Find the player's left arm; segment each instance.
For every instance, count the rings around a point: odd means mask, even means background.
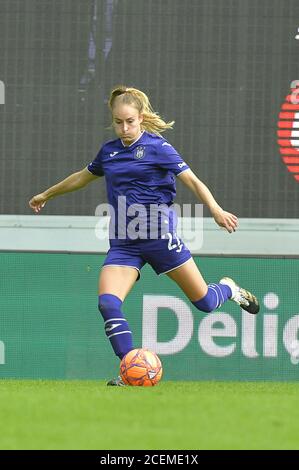
[[[208,188],[194,173],[191,169],[187,169],[180,173],[177,177],[194,193],[196,197],[208,207],[214,219],[219,226],[224,228],[230,233],[236,230],[238,223],[237,217],[233,214],[223,210],[219,205]]]

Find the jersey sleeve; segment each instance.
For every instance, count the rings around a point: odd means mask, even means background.
[[[166,141],[164,139],[159,145],[157,151],[158,157],[158,165],[162,168],[166,170],[171,171],[176,177],[181,173],[190,168],[182,158],[173,146]]]
[[[88,171],[97,176],[103,176],[104,174],[103,168],[102,165],[102,148],[101,148],[94,160],[87,166]]]

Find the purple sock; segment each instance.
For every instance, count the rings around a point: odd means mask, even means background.
[[[104,320],[105,332],[109,340],[116,355],[121,359],[131,350],[134,349],[132,341],[132,333],[128,324],[121,311],[122,301],[117,296],[110,294],[101,294],[98,299],[98,307],[102,315]]]
[[[198,309],[207,313],[212,311],[216,309],[231,297],[232,293],[230,287],[226,285],[222,284],[208,284],[208,291],[206,295],[198,301],[192,302]]]

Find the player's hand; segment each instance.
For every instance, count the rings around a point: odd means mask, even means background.
[[[35,195],[29,202],[29,206],[33,209],[35,213],[39,213],[44,206],[45,206],[47,199],[42,192],[41,194]]]
[[[213,215],[215,221],[219,226],[224,228],[230,233],[236,231],[238,224],[238,218],[233,214],[225,211],[221,209],[218,209]]]

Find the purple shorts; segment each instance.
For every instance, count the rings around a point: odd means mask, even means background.
[[[111,265],[132,267],[138,270],[139,273],[138,280],[140,276],[140,271],[145,264],[149,263],[154,270],[158,275],[166,273],[182,265],[189,260],[192,256],[189,250],[185,245],[182,240],[175,235],[168,233],[165,238],[152,240],[121,240],[121,244],[117,239],[113,241],[105,259],[103,266]]]

